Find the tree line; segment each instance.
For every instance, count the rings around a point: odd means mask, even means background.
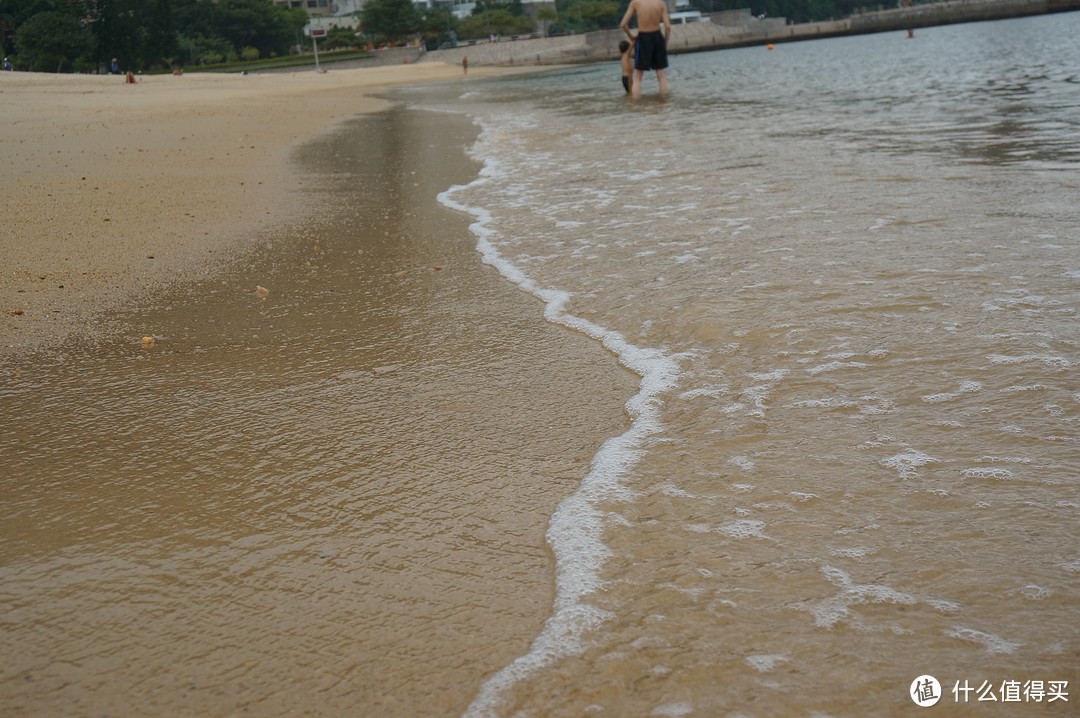
[[[53,72],[111,71],[114,57],[118,71],[134,71],[193,64],[206,64],[287,54],[309,20],[305,11],[276,5],[267,0],[61,0],[0,0],[0,27],[3,31],[3,52],[18,69]]]

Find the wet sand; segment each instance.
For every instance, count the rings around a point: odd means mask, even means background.
[[[340,97],[342,115],[333,132],[284,154],[268,151],[247,170],[290,168],[291,207],[303,221],[284,222],[273,186],[260,191],[254,225],[231,222],[225,197],[206,201],[216,209],[159,273],[135,268],[149,250],[139,231],[107,261],[67,259],[90,305],[72,324],[65,310],[37,336],[64,343],[61,351],[8,353],[0,391],[0,493],[6,500],[0,531],[3,629],[0,644],[0,713],[13,716],[122,715],[460,715],[484,677],[525,651],[551,608],[553,558],[543,542],[547,521],[557,502],[575,490],[601,441],[626,429],[622,405],[638,381],[596,343],[542,320],[541,305],[480,263],[467,218],[436,203],[438,191],[473,178],[479,168],[463,155],[477,130],[463,117],[394,109],[345,120],[358,100],[344,87],[318,97]],[[101,309],[101,284],[117,291],[110,309]],[[194,262],[214,250],[203,273]],[[36,293],[46,307],[56,291]],[[222,172],[222,188],[239,177]]]
[[[0,352],[63,346],[73,331],[84,337],[99,311],[166,282],[215,270],[245,248],[261,229],[301,221],[311,206],[298,200],[303,179],[289,163],[291,148],[299,142],[322,135],[344,119],[385,105],[368,93],[390,86],[462,79],[460,68],[438,62],[367,69],[249,76],[214,74],[140,77],[137,85],[125,85],[122,77],[0,73],[0,98],[5,120],[0,127],[0,157],[6,170],[0,200]],[[476,68],[470,80],[501,71],[494,68]]]

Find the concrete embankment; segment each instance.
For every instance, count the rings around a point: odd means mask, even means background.
[[[708,21],[673,25],[669,49],[673,54],[860,34],[912,29],[940,25],[1080,10],[1080,0],[955,0],[911,7],[858,14],[844,19],[789,25],[784,18],[757,19],[747,10],[733,10],[708,16]],[[619,28],[561,37],[485,42],[427,53],[418,59],[460,64],[464,56],[471,65],[545,65],[597,62],[618,59],[618,43],[624,36]]]

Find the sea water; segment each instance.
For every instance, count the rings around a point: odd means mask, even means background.
[[[443,204],[469,214],[482,260],[543,302],[547,319],[597,339],[642,379],[626,406],[632,426],[603,445],[580,487],[552,515],[546,539],[556,561],[555,600],[545,625],[526,652],[480,684],[466,715],[562,716],[893,715],[915,708],[910,691],[917,676],[935,676],[941,702],[980,715],[1067,715],[1080,699],[1080,45],[1080,14],[1060,15],[818,41],[672,57],[664,99],[648,74],[640,102],[623,97],[615,64],[403,93],[416,106],[469,114],[483,130],[471,153],[484,164],[478,180],[443,192]]]

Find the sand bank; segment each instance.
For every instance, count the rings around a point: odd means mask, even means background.
[[[122,77],[0,73],[0,99],[6,120],[0,128],[0,155],[6,168],[0,202],[0,351],[7,352],[58,345],[74,332],[83,332],[98,311],[171,279],[220,264],[262,228],[279,225],[304,213],[294,190],[303,180],[289,161],[290,147],[326,132],[343,119],[383,107],[384,103],[365,93],[391,86],[461,79],[461,68],[435,62],[365,69],[247,76],[216,74],[141,77],[138,85],[125,85]],[[476,68],[468,80],[506,70]]]

